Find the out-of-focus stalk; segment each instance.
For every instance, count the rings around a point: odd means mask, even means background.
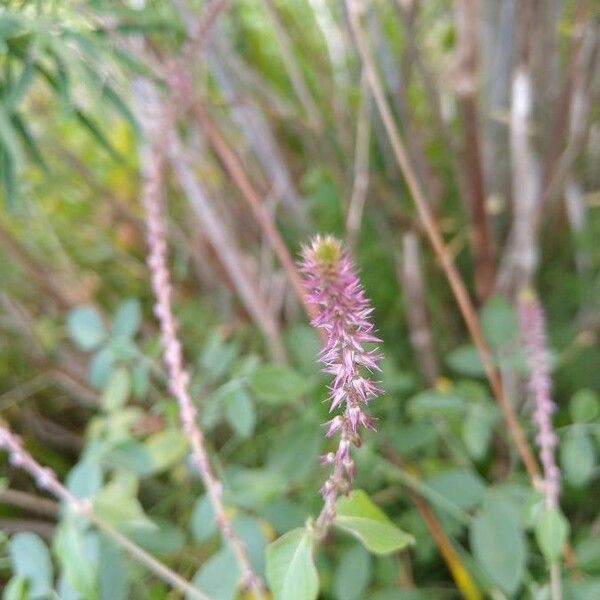
[[[552,415],[556,408],[551,397],[551,379],[546,341],[545,321],[543,308],[535,293],[530,289],[525,289],[520,292],[518,310],[522,342],[526,352],[526,357],[529,370],[529,390],[534,404],[533,421],[537,430],[536,440],[540,449],[539,453],[544,475],[543,488],[547,508],[558,508],[560,487],[560,472],[556,462],[555,451],[557,444],[557,438],[553,428]]]
[[[197,600],[210,600],[210,598],[153,557],[95,514],[89,502],[78,498],[62,485],[53,469],[40,465],[23,447],[18,437],[6,427],[0,424],[0,450],[8,451],[10,464],[27,472],[31,475],[40,489],[47,491],[61,501],[75,513],[89,520],[103,533],[124,549],[136,560],[145,566],[158,577],[190,598]]]
[[[145,179],[142,197],[146,220],[148,251],[148,264],[151,273],[152,287],[156,300],[155,313],[160,325],[164,359],[167,369],[169,388],[178,403],[182,428],[191,446],[191,458],[201,477],[214,512],[216,522],[224,540],[232,550],[240,567],[243,586],[256,594],[259,599],[264,597],[263,585],[250,564],[245,546],[233,529],[222,500],[222,484],[215,476],[207,454],[204,436],[197,423],[197,411],[189,394],[189,376],[184,367],[181,344],[177,337],[177,323],[172,311],[171,303],[172,289],[167,261],[167,243],[162,211],[165,159],[163,149],[170,134],[168,125],[161,126],[161,121],[168,121],[161,110],[155,133],[162,132],[162,136],[152,135],[148,149]]]

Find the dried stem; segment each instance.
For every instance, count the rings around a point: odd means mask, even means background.
[[[309,126],[321,133],[323,127],[318,108],[306,83],[295,57],[291,42],[287,33],[277,13],[277,9],[272,0],[263,0],[265,11],[272,23],[281,58],[284,64],[293,88],[304,110],[309,121]]]
[[[53,501],[24,492],[12,489],[0,490],[0,502],[42,515],[56,517],[59,511],[58,505]]]
[[[418,238],[414,232],[409,232],[403,235],[403,250],[401,262],[398,268],[399,276],[405,298],[405,309],[407,314],[410,337],[410,341],[417,356],[419,368],[427,385],[434,386],[439,374],[438,362],[435,354],[429,316],[427,309],[426,297],[419,252]]]
[[[354,164],[354,183],[348,211],[346,226],[347,242],[350,248],[354,247],[360,228],[369,182],[369,149],[371,133],[371,125],[370,94],[364,71],[361,75],[361,98],[357,118]]]
[[[466,600],[481,600],[481,595],[474,580],[464,565],[459,554],[448,537],[434,510],[430,506],[423,496],[413,487],[405,482],[405,487],[411,499],[430,533],[458,588]],[[391,464],[400,469],[404,468],[401,458],[391,445],[386,443],[383,450]]]
[[[493,290],[495,276],[494,271],[494,242],[485,206],[486,198],[483,168],[481,157],[479,123],[476,92],[477,72],[477,29],[476,25],[478,4],[477,0],[457,0],[456,7],[457,26],[460,60],[463,72],[458,86],[459,100],[463,116],[464,135],[463,148],[465,171],[463,178],[466,184],[471,212],[471,233],[475,266],[475,285],[477,297],[481,300],[485,300]]]
[[[182,428],[191,445],[191,454],[192,460],[200,475],[214,511],[215,519],[225,542],[229,545],[235,556],[241,571],[242,583],[245,588],[251,590],[260,598],[264,597],[262,583],[251,567],[245,546],[233,529],[222,500],[222,484],[215,476],[207,454],[205,438],[197,423],[197,411],[189,394],[189,373],[184,369],[181,345],[177,337],[177,323],[172,311],[171,303],[172,289],[167,261],[167,244],[162,212],[165,159],[162,149],[166,143],[163,137],[151,136],[151,143],[147,157],[147,167],[142,195],[142,200],[145,212],[148,248],[148,263],[151,273],[153,291],[156,299],[155,312],[160,324],[163,352],[168,374],[169,389],[178,401]],[[167,124],[162,130],[166,137],[170,132]]]
[[[194,113],[199,124],[225,169],[242,194],[260,227],[284,269],[295,293],[310,318],[314,311],[305,299],[302,283],[293,260],[279,232],[275,226],[272,219],[247,175],[239,159],[224,138],[202,104],[196,103]]]
[[[10,463],[15,467],[21,468],[33,477],[38,487],[49,492],[61,501],[75,513],[89,520],[102,532],[125,550],[137,561],[145,566],[166,583],[195,600],[210,600],[210,598],[165,565],[157,560],[119,532],[94,513],[90,503],[76,497],[60,483],[55,472],[51,468],[43,467],[23,448],[19,438],[10,431],[6,426],[0,425],[0,447],[9,453]]]
[[[439,260],[474,343],[479,353],[495,399],[501,409],[509,431],[518,452],[532,482],[538,481],[540,472],[534,455],[531,450],[513,409],[504,393],[502,383],[493,361],[491,353],[484,339],[475,310],[465,285],[445,245],[439,228],[432,214],[410,163],[404,146],[397,130],[377,72],[371,52],[359,21],[359,15],[355,0],[346,0],[350,22],[354,32],[358,50],[368,77],[370,87],[396,159],[404,176],[426,234]]]

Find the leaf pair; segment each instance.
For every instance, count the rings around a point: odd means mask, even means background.
[[[313,557],[315,544],[314,534],[309,527],[293,529],[267,547],[267,578],[273,593],[275,600],[316,600],[319,590],[319,580]],[[355,490],[348,497],[342,498],[338,501],[335,525],[358,539],[367,549],[376,554],[388,554],[402,549],[408,545],[414,543],[412,536],[400,530],[389,519],[371,500],[363,490]]]

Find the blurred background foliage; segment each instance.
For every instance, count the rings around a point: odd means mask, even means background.
[[[35,458],[55,469],[74,495],[91,498],[98,514],[217,600],[238,598],[236,566],[220,542],[203,489],[190,467],[174,401],[167,393],[145,261],[144,229],[139,200],[143,142],[136,85],[146,80],[165,90],[159,70],[182,51],[190,25],[207,8],[198,2],[43,1],[5,0],[0,8],[0,417],[20,433]],[[358,483],[418,544],[392,556],[376,557],[343,533],[329,537],[317,557],[322,599],[549,598],[546,564],[533,535],[541,498],[528,484],[444,276],[429,249],[364,80],[343,3],[314,0],[234,0],[211,23],[203,51],[186,59],[190,77],[213,123],[230,146],[294,255],[313,232],[332,232],[351,243],[384,345],[383,397],[370,407],[379,424],[357,453]],[[534,446],[514,304],[520,248],[513,235],[523,181],[515,180],[519,157],[512,145],[511,81],[521,57],[520,41],[526,33],[532,47],[523,53],[534,90],[528,149],[539,197],[537,286],[547,311],[563,484],[561,504],[570,524],[575,567],[563,568],[564,599],[594,600],[600,597],[600,532],[598,458],[600,439],[600,250],[600,139],[598,6],[593,2],[479,1],[479,70],[475,94],[485,210],[495,250],[496,287],[478,298],[480,322],[511,401]],[[265,545],[318,512],[323,474],[317,457],[330,443],[323,438],[327,384],[316,363],[319,341],[308,325],[268,243],[193,113],[181,116],[178,126],[187,161],[254,296],[243,298],[209,224],[173,174],[168,197],[171,267],[176,286],[175,306],[197,406],[239,535],[247,542],[253,566],[263,574]],[[461,111],[465,75],[456,23],[459,10],[451,2],[367,1],[362,16],[394,114],[453,258],[473,291],[478,277],[470,233],[473,225],[464,191],[474,176],[462,143],[468,120]],[[171,598],[177,596],[82,521],[66,517],[19,472],[5,469],[0,480],[0,577],[5,598]],[[274,324],[288,356],[275,362],[250,304]],[[424,352],[411,325],[415,304],[423,307],[430,343]],[[455,575],[462,567],[476,583],[469,593]],[[359,212],[358,228],[348,224],[352,206]],[[432,534],[432,520],[442,530],[442,541]]]

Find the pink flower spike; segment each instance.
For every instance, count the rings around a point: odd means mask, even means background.
[[[544,475],[544,491],[546,499],[546,505],[551,508],[555,508],[559,506],[560,483],[560,472],[556,463],[555,450],[557,443],[557,438],[553,428],[552,415],[556,408],[551,398],[551,389],[552,385],[546,341],[545,321],[543,308],[535,293],[531,290],[527,289],[522,291],[519,297],[518,311],[520,330],[529,370],[529,391],[534,404],[532,419],[537,430],[536,441],[540,449],[540,458]]]
[[[312,325],[322,331],[326,340],[319,357],[324,372],[331,375],[333,380],[329,390],[330,412],[343,408],[343,413],[336,416],[327,423],[326,436],[330,437],[339,431],[340,437],[336,452],[324,455],[321,459],[321,464],[333,464],[332,472],[321,489],[325,505],[316,522],[317,531],[324,532],[335,518],[335,508],[338,496],[347,493],[355,474],[355,465],[350,455],[351,445],[360,446],[360,428],[375,429],[375,420],[363,413],[362,406],[383,392],[369,377],[369,372],[379,372],[382,355],[375,349],[365,348],[365,344],[377,343],[381,341],[375,334],[374,326],[369,319],[373,310],[366,297],[351,259],[338,240],[330,236],[317,236],[310,245],[304,248],[299,268],[303,276],[307,302],[315,307],[316,315],[312,320]]]

